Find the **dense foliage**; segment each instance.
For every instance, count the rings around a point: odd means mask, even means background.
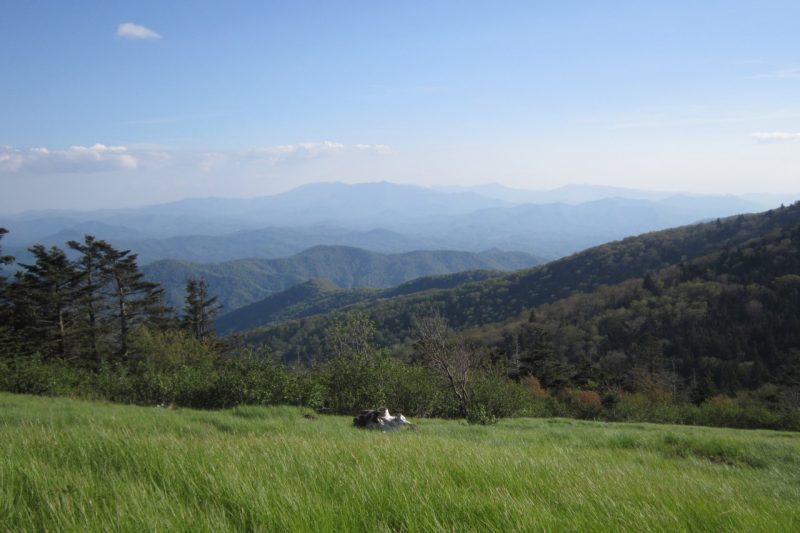
[[[9,341],[0,346],[0,356],[11,357],[36,354],[45,360],[58,359],[97,369],[103,360],[127,360],[131,332],[140,325],[167,327],[171,321],[170,310],[163,305],[161,287],[144,279],[138,268],[135,254],[117,249],[104,241],[86,235],[84,242],[70,241],[68,246],[79,253],[77,260],[71,261],[61,248],[36,245],[29,249],[36,261],[31,264],[21,264],[12,283],[4,284],[0,298],[4,307],[3,326],[9,333]]]
[[[626,390],[665,395],[670,401],[689,401],[699,404],[717,394],[733,395],[742,390],[758,390],[774,408],[800,408],[800,275],[800,225],[772,229],[767,235],[649,274],[643,278],[583,293],[534,309],[525,320],[473,331],[474,336],[495,347],[497,356],[510,361],[512,372],[520,375],[535,374],[547,388],[559,388],[571,384],[603,391]]]

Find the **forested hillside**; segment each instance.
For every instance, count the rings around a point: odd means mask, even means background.
[[[565,298],[576,292],[589,292],[602,285],[617,284],[632,278],[641,278],[652,272],[728,248],[739,246],[752,239],[762,237],[777,228],[790,228],[800,223],[800,203],[756,215],[741,215],[711,222],[651,233],[600,246],[548,264],[485,281],[470,283],[451,289],[426,292],[355,305],[346,309],[366,311],[377,324],[377,341],[385,346],[401,343],[409,339],[414,315],[427,315],[436,308],[448,319],[450,326],[456,329],[484,326],[519,317],[524,311]],[[247,338],[253,342],[265,342],[288,360],[311,360],[322,355],[323,333],[335,316],[325,315],[290,322],[251,332]]]
[[[216,321],[217,332],[223,334],[265,326],[283,321],[330,312],[357,303],[375,300],[437,289],[452,288],[466,283],[501,276],[500,271],[472,270],[464,272],[439,276],[421,277],[388,289],[340,289],[327,280],[313,279],[272,295],[262,300],[220,316]]]
[[[239,260],[213,264],[200,264],[169,260],[159,261],[143,268],[146,278],[164,286],[167,304],[178,306],[183,300],[186,281],[191,278],[206,279],[211,293],[217,295],[224,311],[229,312],[311,279],[326,279],[339,288],[388,288],[422,277],[448,274],[457,272],[483,269],[498,270],[516,270],[537,264],[541,261],[527,253],[492,250],[478,253],[447,251],[421,251],[387,255],[350,247],[336,246],[318,246],[287,258],[270,260],[260,259]]]
[[[725,246],[709,254],[612,286],[605,286],[538,307],[521,320],[471,332],[473,337],[495,348],[496,355],[511,362],[512,371],[535,374],[545,388],[558,387],[570,383],[584,387],[590,380],[601,389],[623,388],[629,390],[657,387],[697,403],[716,393],[733,394],[740,389],[756,389],[769,382],[795,391],[795,402],[800,401],[800,224],[770,228],[765,235],[740,243]]]

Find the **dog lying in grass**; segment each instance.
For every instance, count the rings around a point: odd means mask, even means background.
[[[392,416],[386,407],[382,407],[374,410],[364,410],[353,419],[353,425],[358,428],[373,429],[379,429],[382,431],[389,431],[403,428],[410,429],[414,429],[415,425],[411,423],[401,414]]]

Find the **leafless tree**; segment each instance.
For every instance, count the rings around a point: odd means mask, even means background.
[[[449,335],[446,319],[437,311],[427,316],[414,318],[417,334],[416,348],[421,354],[427,366],[443,376],[449,388],[457,400],[460,414],[464,416],[471,398],[472,380],[472,374],[478,367],[482,358],[480,352],[468,344],[461,335]]]

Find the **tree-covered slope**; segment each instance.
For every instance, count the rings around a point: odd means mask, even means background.
[[[223,334],[255,328],[285,321],[333,311],[357,303],[438,289],[447,289],[466,283],[501,276],[501,271],[472,270],[464,272],[446,275],[421,277],[388,289],[340,289],[327,280],[313,279],[267,297],[262,300],[235,310],[216,319],[216,328],[219,334]]]
[[[326,312],[358,302],[366,300],[380,291],[376,289],[340,289],[327,280],[312,279],[271,295],[259,301],[235,310],[218,318],[215,325],[218,333],[223,334],[249,329],[295,318]]]
[[[731,394],[741,389],[755,389],[769,382],[795,390],[794,403],[800,405],[800,288],[800,224],[771,228],[763,235],[741,243],[726,245],[708,254],[611,286],[604,286],[587,293],[578,293],[553,303],[539,306],[518,320],[470,332],[474,338],[496,347],[500,358],[529,360],[530,370],[548,387],[566,379],[590,379],[604,389],[620,387],[633,391],[656,382],[662,387],[683,393],[698,402],[717,392]],[[542,358],[544,345],[549,357]]]
[[[525,310],[562,299],[575,292],[589,292],[602,285],[611,285],[724,249],[765,235],[777,228],[787,228],[800,223],[800,203],[757,215],[742,215],[720,220],[651,233],[606,244],[545,265],[484,281],[466,284],[452,289],[423,292],[352,306],[344,310],[364,310],[376,322],[378,330],[377,340],[386,346],[399,343],[409,339],[414,315],[429,314],[432,308],[438,308],[456,330],[502,322],[517,317]],[[324,331],[332,319],[331,314],[290,322],[251,332],[248,336],[249,340],[268,343],[279,353],[290,359],[311,359],[323,355],[321,349]]]
[[[479,269],[502,270],[514,270],[538,264],[537,258],[524,253],[493,250],[479,253],[448,251],[418,251],[400,254],[382,254],[352,247],[334,246],[317,246],[287,258],[267,260],[263,259],[238,260],[215,264],[200,264],[170,260],[159,261],[143,268],[148,279],[160,283],[165,289],[168,303],[180,307],[186,281],[191,277],[207,280],[210,293],[217,296],[225,311],[229,312],[311,279],[327,279],[339,288],[383,288],[392,287],[417,278]]]

